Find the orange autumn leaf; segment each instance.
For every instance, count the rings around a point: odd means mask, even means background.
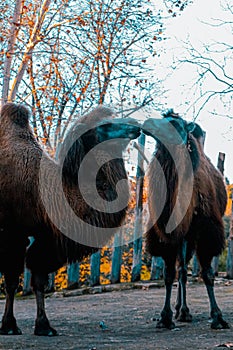
[[[227,194],[227,199],[228,197],[227,205],[225,213],[226,216],[230,216],[232,212],[232,207],[233,197],[232,199],[233,193],[233,184],[229,185],[226,186]]]

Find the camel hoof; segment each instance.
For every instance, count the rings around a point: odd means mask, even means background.
[[[174,329],[175,327],[175,323],[173,321],[169,320],[160,319],[160,321],[159,319],[156,325],[156,328],[160,329],[165,328],[169,329],[170,330]]]
[[[230,329],[230,325],[221,317],[214,319],[211,324],[211,329]]]
[[[192,322],[192,316],[189,312],[188,310],[180,310],[180,312],[176,314],[176,317],[174,317],[178,320],[177,321],[181,322],[185,322],[189,323]]]
[[[0,329],[0,335],[22,335],[22,331],[17,327],[12,328],[4,327],[6,328],[2,327]]]
[[[58,335],[57,331],[53,328],[51,327],[47,328],[43,328],[35,327],[34,334],[38,336],[56,336]]]

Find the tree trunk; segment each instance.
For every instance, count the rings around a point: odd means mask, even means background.
[[[22,4],[22,0],[16,0],[15,4],[14,13],[11,23],[11,25],[8,42],[6,54],[4,60],[3,82],[2,89],[2,103],[6,103],[8,99],[9,85],[10,83],[11,67],[14,51],[14,48],[17,36],[18,30],[20,26],[20,17]]]
[[[23,57],[16,76],[12,83],[11,89],[9,89],[8,94],[8,100],[13,101],[15,98],[18,91],[19,85],[22,80],[23,77],[25,72],[28,65],[29,60],[36,44],[41,40],[40,35],[40,31],[50,4],[51,0],[44,0],[41,6],[41,7],[37,20],[33,29],[27,45],[25,49]]]
[[[138,156],[138,161],[136,179],[136,213],[134,233],[134,242],[133,261],[132,274],[131,278],[132,282],[140,280],[141,267],[142,261],[142,220],[143,198],[143,191],[144,173],[143,158],[139,151]],[[138,140],[139,145],[142,150],[144,150],[145,142],[145,135],[141,134]]]

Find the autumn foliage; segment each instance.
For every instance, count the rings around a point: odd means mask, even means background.
[[[232,209],[233,197],[233,184],[229,185],[227,185],[227,195],[228,199],[226,211],[225,215],[227,216],[231,216],[232,211],[233,207]]]

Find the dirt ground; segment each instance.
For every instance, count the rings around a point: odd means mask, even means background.
[[[22,298],[17,298],[15,305],[15,312],[19,326],[24,334],[19,336],[0,336],[0,349],[18,349],[53,350],[57,349],[94,350],[118,350],[153,349],[157,350],[216,349],[233,348],[233,328],[224,330],[211,330],[209,316],[209,305],[205,288],[202,283],[190,281],[188,285],[188,294],[189,306],[193,316],[193,322],[188,324],[175,322],[177,327],[173,330],[156,329],[156,323],[151,319],[155,316],[158,318],[163,304],[165,289],[154,284],[142,284],[135,289],[114,291],[106,293],[98,293],[100,289],[93,290],[93,294],[84,294],[77,296],[75,291],[66,294],[56,293],[46,298],[47,313],[52,326],[60,333],[58,337],[40,337],[32,335],[36,310],[34,297]],[[216,295],[219,305],[223,312],[225,320],[229,322],[232,328],[233,322],[233,283],[222,279],[216,279]],[[174,306],[177,287],[176,284],[173,289],[173,304]],[[0,309],[3,313],[4,300],[0,300]]]

